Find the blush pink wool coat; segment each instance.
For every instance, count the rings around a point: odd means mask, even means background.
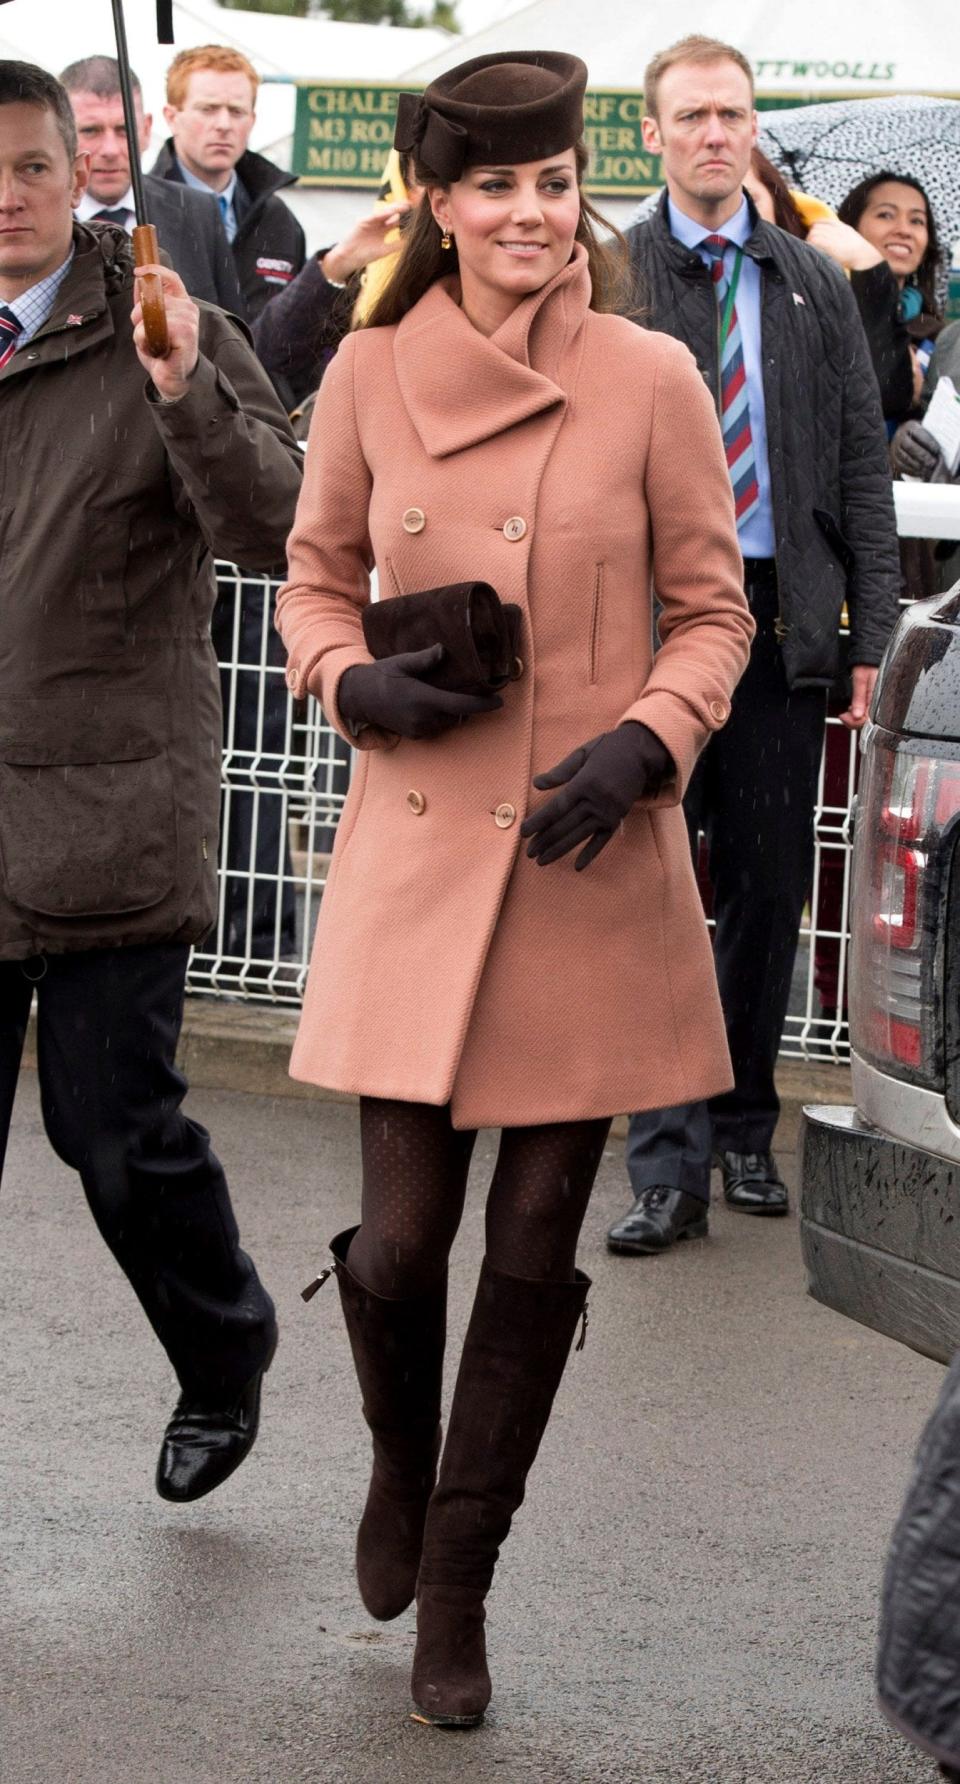
[[[571,263],[488,339],[472,327],[445,283],[434,285],[398,326],[358,332],[345,341],[326,376],[315,411],[278,623],[289,652],[288,685],[315,694],[338,730],[337,683],[348,666],[369,661],[360,626],[374,562],[382,597],[478,578],[523,608],[522,677],[507,687],[504,707],[430,741],[404,741],[365,729],[322,904],[291,1075],[342,1091],[451,1106],[455,1127],[544,1124],[667,1105],[723,1091],[731,1082],[723,1019],[679,801],[701,747],[725,719],[752,640],[720,429],[703,381],[685,347],[618,317],[592,313],[586,253],[579,247]],[[545,869],[528,860],[518,826],[542,798],[530,780],[581,743],[631,717],[657,733],[677,763],[677,778],[656,802],[640,802],[593,865],[575,874],[572,855]],[[661,649],[652,657],[651,582],[662,604]]]

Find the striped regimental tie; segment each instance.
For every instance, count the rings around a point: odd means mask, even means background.
[[[722,428],[728,469],[733,487],[737,527],[741,528],[759,507],[759,492],[754,445],[750,419],[742,336],[735,303],[730,313],[728,329],[722,352],[721,366]],[[701,244],[711,258],[711,273],[721,319],[725,316],[730,281],[724,267],[724,253],[730,242],[722,235],[708,235]]]
[[[4,368],[15,353],[22,326],[15,314],[4,305],[0,303],[0,371]]]

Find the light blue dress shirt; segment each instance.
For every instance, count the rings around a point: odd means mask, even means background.
[[[759,491],[759,506],[739,530],[738,537],[743,556],[753,558],[772,558],[775,554],[775,532],[769,467],[762,365],[761,313],[761,270],[749,255],[744,255],[736,298],[736,308],[742,337],[748,401]],[[715,231],[706,230],[702,223],[692,220],[668,198],[668,217],[671,234],[688,248],[699,251],[706,266],[712,265],[711,257],[700,246],[709,234],[721,234],[732,244],[724,253],[724,272],[728,281],[732,275],[736,245],[744,245],[752,232],[750,214],[745,196],[737,212]]]
[[[177,166],[184,183],[194,190],[204,193],[218,204],[221,214],[228,242],[232,244],[238,231],[238,222],[235,210],[235,197],[238,181],[238,177],[235,168],[228,184],[223,191],[218,193],[207,183],[196,176],[177,159]]]
[[[60,288],[70,268],[75,253],[72,246],[69,255],[59,268],[12,300],[7,301],[6,306],[17,318],[21,325],[21,332],[17,341],[18,351],[39,332],[51,315]]]

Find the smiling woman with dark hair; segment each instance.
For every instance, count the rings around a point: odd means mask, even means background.
[[[582,192],[584,63],[567,55],[521,52],[472,60],[400,103],[396,147],[412,154],[424,196],[390,282],[366,323],[344,341],[320,389],[278,621],[290,654],[289,686],[321,698],[329,720],[360,753],[325,889],[292,1072],[360,1095],[361,1223],[332,1240],[333,1264],[373,1442],[374,1470],[357,1544],[358,1586],[371,1614],[390,1619],[418,1599],[413,1694],[419,1720],[450,1727],[479,1723],[491,1694],[484,1649],[484,1599],[548,1419],[589,1287],[576,1265],[577,1239],[614,1112],[704,1094],[729,1082],[724,1028],[680,802],[697,754],[726,720],[754,630],[742,589],[732,490],[713,402],[686,348],[610,312],[617,269]],[[447,1264],[462,1213],[472,1148],[481,1125],[503,1130],[486,1208],[486,1248],[439,1465]],[[496,675],[464,674],[480,640],[467,623],[472,590],[488,615],[503,596],[516,636]],[[653,656],[652,583],[661,602],[660,651]],[[376,562],[382,600],[369,607],[369,576]],[[371,623],[394,642],[375,650]]]
[[[882,170],[857,184],[840,204],[838,216],[868,240],[891,268],[903,296],[901,310],[904,321],[911,322],[925,311],[931,317],[939,317],[940,307],[936,289],[941,266],[941,253],[934,215],[925,191],[918,179]]]
[[[913,178],[883,170],[858,183],[840,205],[837,220],[814,223],[807,242],[830,256],[848,272],[870,346],[889,434],[915,410],[935,337],[941,325],[936,294],[940,252],[934,217],[922,186]]]

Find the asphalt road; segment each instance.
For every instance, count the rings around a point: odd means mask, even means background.
[[[333,1285],[305,1308],[297,1292],[324,1259],[324,1240],[350,1221],[356,1201],[355,1113],[348,1107],[199,1092],[190,1102],[229,1167],[243,1234],[279,1303],[283,1338],[265,1396],[263,1430],[254,1456],[223,1490],[190,1509],[165,1506],[151,1489],[156,1447],[175,1394],[167,1365],[90,1220],[78,1184],[46,1148],[32,1076],[24,1074],[0,1209],[6,1402],[0,1463],[3,1510],[0,1616],[3,1784],[657,1784],[901,1784],[931,1778],[931,1768],[887,1731],[873,1707],[871,1675],[879,1568],[916,1437],[937,1393],[940,1369],[814,1305],[804,1294],[796,1224],[716,1213],[710,1239],[653,1261],[610,1258],[601,1234],[626,1201],[619,1144],[609,1148],[580,1257],[594,1281],[588,1347],[573,1360],[488,1608],[495,1704],[482,1731],[444,1736],[407,1720],[413,1613],[386,1627],[366,1619],[351,1581],[352,1534],[364,1491],[366,1444]],[[480,1253],[483,1179],[491,1143],[478,1148],[474,1190],[455,1260],[453,1322],[462,1331]]]

